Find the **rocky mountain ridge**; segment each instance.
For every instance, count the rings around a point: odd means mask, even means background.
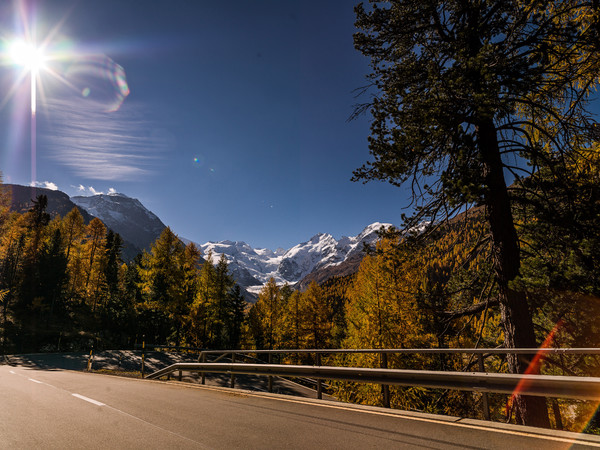
[[[83,208],[78,206],[70,199],[68,195],[61,191],[38,187],[26,186],[11,184],[4,184],[3,186],[10,190],[11,198],[11,210],[21,213],[24,213],[30,210],[36,197],[40,195],[45,195],[48,199],[47,211],[53,216],[58,215],[62,217],[66,216],[74,207],[78,208],[86,224],[94,218]]]
[[[362,258],[364,245],[373,245],[378,238],[378,232],[381,228],[393,226],[391,224],[376,222],[363,229],[357,236],[349,237],[344,236],[337,241],[331,234],[323,233],[318,233],[310,239],[287,250],[281,249],[274,251],[267,249],[254,249],[243,241],[234,241],[209,242],[199,245],[205,258],[211,252],[214,262],[223,254],[227,259],[231,271],[238,283],[249,291],[256,294],[271,277],[279,284],[287,283],[291,285],[295,285],[311,274],[333,267],[342,266],[344,262],[352,261],[346,266],[355,268]]]
[[[149,250],[151,245],[159,236],[165,226],[157,216],[143,206],[140,201],[122,194],[101,194],[88,197],[78,196],[70,197],[64,192],[45,188],[10,184],[2,185],[11,191],[11,210],[22,214],[30,210],[37,196],[45,194],[48,199],[47,212],[53,217],[58,215],[64,217],[74,208],[78,208],[86,225],[95,217],[99,218],[108,228],[121,235],[124,241],[124,245],[122,254],[124,260],[128,261],[132,259],[143,250]]]
[[[110,229],[120,234],[123,239],[135,246],[136,254],[144,250],[149,250],[151,245],[166,227],[164,223],[153,213],[144,207],[139,200],[119,193],[112,194],[100,194],[92,196],[73,196],[70,200],[93,216],[97,217]]]

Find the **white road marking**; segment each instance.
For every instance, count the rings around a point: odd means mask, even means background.
[[[14,371],[10,370],[9,372],[12,374],[16,374]]]
[[[72,393],[72,396],[76,397],[80,399],[96,405],[99,406],[105,406],[105,404],[100,402],[76,393]]]
[[[59,388],[43,382],[29,378],[31,381],[49,386],[64,392],[69,393],[73,396],[80,399],[98,406],[103,406],[116,412],[124,415],[170,434],[182,439],[192,442],[200,447],[204,449],[211,449],[211,448],[199,442],[160,426],[152,423],[116,408],[110,406],[98,401],[82,395],[75,393],[71,393],[65,389]]]

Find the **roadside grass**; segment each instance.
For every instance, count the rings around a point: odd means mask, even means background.
[[[109,375],[125,377],[132,378],[142,378],[141,371],[129,371],[117,369],[93,369],[89,372]]]

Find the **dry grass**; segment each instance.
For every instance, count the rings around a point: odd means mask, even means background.
[[[104,369],[94,370],[95,369],[91,370],[92,373],[96,373],[117,376],[132,378],[142,378],[141,373],[140,371],[130,371],[110,369]]]

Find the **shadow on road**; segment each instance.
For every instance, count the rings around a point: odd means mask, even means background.
[[[66,370],[85,371],[90,357],[89,353],[42,353],[38,354],[12,355],[5,356],[4,361],[0,359],[0,364],[25,367],[36,370]],[[92,371],[109,371],[116,375],[130,373],[141,372],[142,362],[142,351],[121,350],[123,351],[104,351],[93,354],[92,365]],[[145,355],[145,373],[149,374],[173,364],[181,362],[198,362],[198,354],[170,353],[147,351]],[[273,393],[285,394],[309,398],[316,398],[315,391],[282,378],[273,377]],[[268,392],[268,377],[262,376],[240,374],[235,376],[235,387],[239,389]],[[211,386],[230,387],[231,378],[230,374],[205,373],[205,384]],[[199,373],[191,372],[183,372],[182,382],[200,383],[201,377]]]

